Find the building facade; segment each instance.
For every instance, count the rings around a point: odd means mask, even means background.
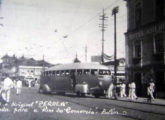
[[[125,33],[126,39],[126,77],[130,82],[133,81],[136,83],[136,87],[137,95],[140,96],[146,96],[147,94],[147,88],[146,90],[147,85],[150,81],[154,81],[155,83],[155,96],[159,98],[165,98],[165,44],[165,1],[163,0],[125,0],[127,3],[127,13],[128,25],[127,23],[128,28],[126,34]]]
[[[19,58],[14,55],[12,56],[10,56],[6,54],[7,55],[5,55],[1,58],[2,62],[1,64],[0,62],[0,80],[4,80],[5,76],[8,75],[14,79],[19,79],[20,76],[22,79],[27,78],[27,77],[32,78],[36,80],[38,80],[41,74],[41,72],[43,69],[44,67],[45,69],[48,68],[50,66],[51,66],[53,65],[43,60],[36,60],[32,58],[27,58],[23,56]]]
[[[99,56],[92,56],[91,58],[91,62],[95,62],[100,63],[108,67],[110,70],[113,76],[114,74],[114,65],[115,63],[112,56],[108,57],[112,59],[110,60],[108,60],[104,58],[104,62],[105,61],[107,62],[102,63],[101,55],[97,55]],[[116,62],[117,64],[117,74],[116,74],[118,78],[122,78],[125,79],[125,58],[118,58]]]
[[[119,58],[121,59],[117,59],[117,72],[116,70],[117,73],[116,74],[118,78],[122,78],[125,79],[125,59],[123,58]],[[112,75],[114,75],[114,63],[116,62],[112,61],[107,62],[103,63],[103,65],[106,65],[111,71]]]
[[[39,79],[42,72],[44,70],[42,66],[19,66],[18,69],[18,76],[22,76],[26,78],[33,78],[34,80],[38,80]]]

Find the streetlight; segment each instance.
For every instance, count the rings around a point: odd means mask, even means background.
[[[117,55],[117,51],[116,47],[117,49],[116,35],[116,14],[118,13],[119,9],[118,5],[117,7],[115,7],[112,11],[112,15],[114,15],[114,74],[116,77],[117,69],[117,63],[116,59]]]

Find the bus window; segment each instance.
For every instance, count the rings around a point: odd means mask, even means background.
[[[44,72],[44,76],[47,76],[46,72]]]
[[[70,75],[70,74],[69,70],[66,70],[65,73],[65,75]]]
[[[48,77],[49,75],[49,71],[48,70],[46,74],[47,74]]]
[[[48,75],[49,73],[49,77],[50,76],[54,75],[52,73],[52,71],[49,71]]]
[[[110,75],[110,70],[104,70],[103,73],[105,75]]]
[[[62,74],[59,75],[64,76],[65,75],[65,71],[61,71],[60,73]]]
[[[46,76],[48,76],[48,70],[46,73]]]
[[[97,69],[95,69],[93,70],[92,68],[91,73],[93,75],[97,75],[98,74]]]
[[[82,75],[82,70],[78,69],[80,70],[77,70],[77,75]]]
[[[52,74],[52,76],[55,76],[55,71],[53,71]]]
[[[99,75],[103,75],[103,70],[99,70]]]
[[[74,76],[73,75],[75,76],[76,74],[76,70],[71,70],[70,72],[70,76]]]
[[[46,72],[43,72],[43,76],[46,76]]]
[[[85,69],[84,72],[85,75],[89,75],[90,74],[90,70],[89,69]]]
[[[56,71],[56,76],[60,76],[60,72],[58,71]]]
[[[102,75],[110,75],[110,70],[99,70],[99,74]]]
[[[107,75],[111,75],[111,74],[110,70],[107,70]]]

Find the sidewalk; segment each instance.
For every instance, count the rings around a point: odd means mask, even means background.
[[[121,98],[119,96],[117,100],[121,101],[132,102],[138,103],[147,104],[155,105],[164,106],[165,108],[165,100],[163,99],[154,99],[154,101],[153,102],[149,102],[148,103],[147,98],[144,98],[138,97],[137,101],[136,99],[134,100],[132,100],[128,98]]]
[[[126,110],[128,114],[127,114],[128,116],[136,119],[145,120],[165,120],[165,100],[161,99],[156,99],[151,103],[147,102],[147,98],[139,98],[136,100],[131,100],[127,98],[121,98],[119,96],[117,100],[111,99],[110,98],[110,103],[109,107],[112,103],[112,105],[121,107],[122,108],[124,109],[122,110]]]

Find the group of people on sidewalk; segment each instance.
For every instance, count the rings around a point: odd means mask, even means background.
[[[124,97],[128,99],[134,100],[138,99],[137,95],[136,94],[136,86],[135,82],[132,82],[128,84],[128,97],[126,94],[126,85],[123,81],[120,85],[118,85],[113,82],[109,85],[109,87],[107,91],[107,98],[117,99],[117,97],[119,97],[124,98]],[[149,83],[146,90],[147,90],[147,98],[148,102],[152,102],[154,99],[154,97],[153,92],[154,94],[154,89],[155,85],[153,81],[149,82]],[[117,92],[117,88],[119,88],[118,94]]]
[[[21,94],[22,85],[22,81],[20,80],[13,80],[8,76],[7,75],[3,82],[0,86],[0,100],[1,104],[7,102],[5,103],[9,103],[10,102],[11,90],[13,88],[15,88],[16,92],[17,95]]]

